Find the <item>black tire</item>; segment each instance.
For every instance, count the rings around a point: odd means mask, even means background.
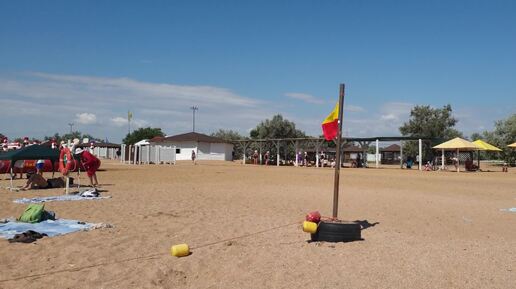
[[[311,240],[314,241],[340,242],[349,242],[353,241],[362,240],[361,235],[361,227],[358,223],[352,222],[331,222],[321,221],[318,226],[316,234],[311,234]]]

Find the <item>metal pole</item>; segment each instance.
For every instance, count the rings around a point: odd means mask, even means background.
[[[339,187],[340,165],[341,167],[340,158],[342,127],[343,112],[345,84],[340,84],[339,101],[339,114],[337,138],[336,151],[336,163],[335,168],[334,187],[333,210],[332,218],[337,219],[338,215],[338,203],[339,191]]]
[[[193,130],[191,131],[195,132],[195,113],[198,109],[198,107],[197,106],[193,106],[189,108],[192,109],[193,113]]]

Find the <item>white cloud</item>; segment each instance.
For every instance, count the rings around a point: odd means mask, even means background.
[[[90,124],[94,124],[97,122],[97,118],[95,114],[89,113],[80,113],[76,114],[76,122],[80,124],[84,124],[86,125]]]
[[[398,120],[398,116],[397,116],[393,114],[383,114],[385,115],[381,115],[381,119],[384,120],[389,121],[394,120]]]
[[[324,101],[313,96],[309,94],[292,92],[287,92],[289,93],[285,93],[285,97],[286,96],[290,98],[300,100],[307,103],[316,104],[322,104],[325,102]]]
[[[394,121],[398,122],[405,119],[408,119],[411,110],[414,105],[410,103],[396,102],[387,102],[382,105],[380,109],[381,114],[380,119],[387,121]]]
[[[344,104],[344,109],[345,111],[354,112],[363,112],[365,111],[364,108],[360,107],[361,106],[352,105],[348,105]]]
[[[114,126],[121,127],[127,125],[128,121],[127,122],[127,118],[121,117],[113,117],[115,118],[111,118],[111,122]]]
[[[199,106],[196,117],[196,130],[210,132],[220,128],[228,128],[240,130],[256,125],[254,118],[249,116],[258,116],[262,119],[271,115],[269,106],[258,100],[242,96],[226,88],[202,85],[185,85],[145,82],[127,78],[115,78],[51,74],[34,72],[7,77],[0,75],[0,123],[6,122],[12,117],[22,117],[37,118],[40,125],[39,137],[52,134],[56,132],[63,133],[67,131],[66,123],[73,122],[84,124],[108,124],[100,126],[81,128],[84,132],[100,137],[108,137],[112,139],[121,139],[126,132],[119,129],[128,123],[125,116],[129,109],[135,116],[131,122],[131,128],[150,126],[161,127],[166,133],[173,134],[191,131],[192,113],[189,108],[193,105]],[[26,135],[28,129],[21,125],[15,125],[1,131],[11,135]]]

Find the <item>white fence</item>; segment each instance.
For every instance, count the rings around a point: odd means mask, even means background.
[[[97,156],[98,157],[106,159],[115,159],[116,157],[116,148],[98,147],[94,147],[93,152],[93,154]]]
[[[121,162],[132,164],[165,164],[167,163],[172,164],[176,164],[176,147],[174,146],[144,145],[146,146],[135,146],[129,145],[129,146],[122,144]]]

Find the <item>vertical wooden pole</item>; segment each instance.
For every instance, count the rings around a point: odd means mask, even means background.
[[[445,152],[443,148],[442,151],[442,163],[441,170],[444,170],[445,168]]]
[[[422,153],[422,139],[420,139],[418,140],[419,150],[419,170],[422,171],[422,160],[423,162]]]
[[[259,146],[259,165],[262,165],[262,144],[263,146],[262,142],[258,142]]]
[[[458,147],[456,151],[457,165],[457,172],[460,172],[460,160],[459,155],[459,151]]]
[[[299,147],[298,140],[296,140],[295,143],[295,166],[297,167],[299,166],[298,159],[298,153]]]
[[[333,219],[337,219],[338,215],[338,209],[339,187],[339,180],[340,174],[341,158],[340,154],[341,148],[342,124],[344,99],[345,89],[345,85],[340,83],[339,100],[339,114],[337,138],[336,149],[336,163],[335,167],[334,188],[333,209],[333,213],[332,215]]]
[[[277,160],[276,162],[278,167],[280,164],[280,141],[278,140],[276,145],[277,153]]]
[[[375,157],[375,162],[376,168],[379,168],[379,141],[380,140],[376,139],[376,143],[374,144],[376,144]]]
[[[316,147],[316,168],[320,167],[319,166],[319,145],[317,142],[315,149]]]
[[[403,170],[403,141],[400,141],[400,166]]]

